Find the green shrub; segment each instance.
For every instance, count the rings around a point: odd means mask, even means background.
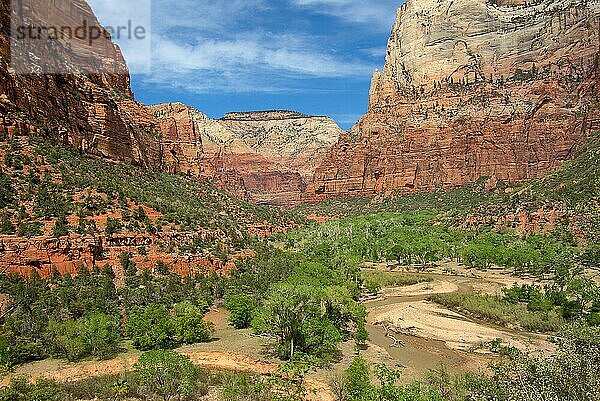
[[[156,349],[171,349],[183,344],[190,344],[210,341],[215,330],[213,324],[204,320],[204,315],[202,310],[188,302],[183,302],[174,305],[172,311],[163,305],[157,304],[151,304],[144,308],[137,308],[130,315],[126,327],[127,334],[132,341],[135,348],[145,351]]]
[[[62,390],[59,384],[52,380],[42,379],[38,380],[35,384],[29,384],[25,378],[11,379],[9,387],[0,390],[0,401],[64,401],[66,395]]]
[[[195,393],[198,385],[199,370],[194,366],[189,358],[175,352],[166,350],[155,350],[144,353],[134,367],[136,373],[139,378],[140,383],[149,395],[154,395],[160,397],[165,401],[168,401],[177,397],[186,397]]]
[[[459,311],[465,311],[496,324],[505,325],[503,326],[515,325],[519,326],[526,330],[541,332],[556,332],[565,324],[565,320],[559,315],[558,311],[553,310],[544,312],[535,312],[528,310],[527,305],[521,303],[515,304],[504,301],[496,297],[489,295],[481,295],[473,293],[452,293],[450,294],[437,294],[430,297],[431,300],[452,309]]]
[[[65,216],[64,215],[60,215],[56,221],[54,226],[52,230],[52,235],[57,238],[69,235],[69,225],[67,220]]]
[[[411,286],[411,285],[434,281],[431,277],[421,274],[416,274],[397,272],[382,272],[378,271],[364,270],[362,273],[362,277],[368,290],[373,293],[377,293],[380,288]]]
[[[20,221],[17,228],[17,235],[20,236],[29,238],[43,235],[42,227],[43,227],[42,223],[38,222]]]
[[[156,349],[171,349],[178,345],[176,339],[176,332],[173,320],[170,318],[168,309],[163,305],[151,304],[145,308],[138,308],[130,313],[126,326],[126,330],[128,337],[132,340],[134,348],[145,351]]]
[[[81,235],[93,235],[97,233],[98,231],[95,221],[91,220],[82,219],[80,218],[77,226],[75,229],[76,232]]]
[[[226,296],[226,308],[230,311],[229,321],[236,329],[244,329],[250,327],[253,318],[257,307],[257,303],[251,296],[243,294],[235,294]]]
[[[15,198],[15,191],[12,187],[10,177],[6,174],[0,170],[0,210],[12,204]]]
[[[214,333],[214,325],[210,322],[205,321],[203,311],[199,308],[186,301],[178,304],[175,304],[173,308],[174,312],[174,325],[176,342],[180,344],[191,344],[210,341]]]
[[[84,330],[83,334],[85,346],[90,355],[97,357],[101,359],[106,359],[115,355],[120,349],[121,338],[118,321],[115,317],[99,313],[95,313],[90,315],[84,319]]]
[[[48,341],[52,344],[51,351],[52,355],[59,358],[65,358],[71,361],[77,361],[89,356],[94,356],[103,359],[113,356],[118,352],[121,339],[118,324],[115,318],[102,314],[93,314],[85,318],[76,321],[70,320],[62,322],[50,321],[47,328]]]
[[[105,233],[107,236],[111,236],[111,235],[120,233],[122,230],[122,225],[120,219],[116,218],[112,218],[108,217],[106,221]]]
[[[3,213],[0,222],[0,234],[3,235],[11,235],[15,234],[16,230],[16,228],[12,222],[11,221],[8,214],[7,213]]]
[[[84,330],[83,322],[70,320],[63,322],[50,321],[47,329],[48,339],[52,345],[51,352],[54,357],[61,358],[65,358],[71,361],[77,361],[89,355],[83,334]]]

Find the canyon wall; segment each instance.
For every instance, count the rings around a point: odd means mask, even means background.
[[[239,198],[255,203],[282,206],[292,206],[303,202],[307,185],[316,167],[323,159],[326,152],[338,139],[342,131],[330,118],[309,116],[287,111],[271,111],[227,114],[223,119],[215,120],[192,108],[179,103],[150,106],[151,112],[158,123],[162,134],[161,144],[164,156],[164,164],[170,172],[189,173],[212,180],[220,187],[227,190]]]
[[[23,9],[11,8],[11,1],[3,1],[0,8],[0,135],[41,135],[89,154],[114,161],[131,163],[148,169],[189,174],[214,181],[221,188],[244,200],[261,204],[292,206],[303,201],[307,183],[329,147],[335,143],[342,131],[332,120],[324,117],[311,117],[292,112],[231,113],[221,120],[214,120],[194,109],[178,103],[149,107],[135,101],[130,85],[130,76],[121,51],[109,38],[88,43],[75,37],[71,40],[33,41],[22,48],[11,46],[11,10],[13,22],[21,13],[23,26],[85,26],[103,29],[85,0],[56,0],[51,3],[40,0],[18,0]],[[24,74],[16,70],[20,63],[35,74]]]
[[[330,151],[316,173],[309,189],[309,198],[315,201],[333,196],[387,194],[461,186],[487,176],[513,183],[518,183],[547,173],[569,158],[591,131],[600,129],[598,105],[599,91],[600,2],[564,0],[513,1],[483,0],[409,0],[399,9],[388,45],[384,70],[375,72],[372,80],[368,112]]]
[[[68,43],[59,40],[47,41],[32,41],[31,48],[11,47],[11,3],[16,4],[14,0],[0,3],[0,119],[0,134],[17,130],[24,135],[29,132],[50,136],[56,140],[91,154],[114,160],[129,162],[151,168],[159,168],[161,163],[161,149],[153,139],[157,134],[145,109],[134,103],[126,64],[119,48],[109,40],[96,41],[92,47],[75,37]],[[29,27],[50,26],[57,20],[61,26],[80,26],[84,23],[89,27],[102,29],[88,4],[83,0],[56,0],[41,7],[40,0],[20,0],[22,24]],[[27,68],[41,73],[33,74],[22,74],[15,70],[20,60],[27,63]],[[63,74],[52,74],[43,72],[66,70]],[[89,73],[79,73],[80,68]],[[88,72],[96,70],[96,74]]]
[[[260,112],[229,113],[219,120],[221,124],[239,137],[256,152],[270,159],[282,170],[290,170],[297,171],[305,178],[310,179],[326,153],[337,141],[342,132],[339,126],[329,117],[310,116],[290,111],[264,111]]]

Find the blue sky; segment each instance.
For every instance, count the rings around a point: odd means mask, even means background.
[[[89,0],[104,25],[116,24],[112,19],[123,16],[123,11],[115,13],[113,8],[122,8],[125,2],[134,14],[146,6],[152,9],[151,67],[143,73],[132,73],[132,86],[138,100],[148,104],[180,101],[216,118],[229,111],[276,109],[290,109],[306,113],[331,116],[344,128],[349,128],[366,111],[370,79],[374,68],[381,68],[384,62],[386,45],[395,14],[403,0],[176,0],[120,0],[112,7],[106,7],[107,0]],[[133,52],[123,45],[126,58],[134,59]]]

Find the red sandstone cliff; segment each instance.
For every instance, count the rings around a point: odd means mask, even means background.
[[[308,116],[293,112],[273,111],[268,112],[230,113],[220,120],[215,120],[190,107],[177,103],[149,107],[162,132],[163,162],[169,171],[189,173],[210,179],[239,198],[255,203],[283,206],[294,206],[303,201],[308,180],[330,146],[336,142],[342,130],[329,118]]]
[[[537,2],[482,0],[410,0],[399,9],[388,46],[385,68],[373,76],[368,113],[330,151],[316,172],[309,190],[311,199],[316,200],[339,195],[367,195],[460,186],[487,175],[509,182],[517,183],[545,174],[567,159],[592,130],[600,129],[598,106],[599,92],[600,1],[550,0]]]
[[[83,45],[79,48],[72,47],[80,44],[75,37],[68,45],[58,40],[53,43],[34,43],[36,58],[30,58],[28,68],[37,69],[41,72],[73,68],[73,74],[19,74],[12,68],[11,57],[15,60],[23,59],[26,54],[11,54],[10,38],[11,20],[11,1],[3,1],[0,6],[0,91],[2,98],[0,102],[0,134],[17,129],[23,134],[31,131],[47,135],[88,153],[119,161],[125,161],[148,167],[159,167],[161,163],[160,148],[148,132],[156,134],[152,125],[144,125],[149,121],[147,111],[132,101],[129,75],[120,49],[109,40],[97,41],[94,45],[95,55],[89,56]],[[58,0],[40,7],[40,0],[22,0],[24,25],[33,26],[48,26],[48,21],[60,21],[61,26],[80,26],[83,20],[90,27],[101,27],[89,6],[84,0]],[[97,70],[98,74],[80,73],[76,66],[87,72]]]
[[[255,203],[290,206],[303,201],[308,180],[330,146],[338,140],[341,130],[330,118],[312,117],[290,112],[234,113],[219,121],[211,119],[194,109],[178,104],[148,107],[135,101],[130,88],[130,77],[120,49],[108,39],[95,42],[91,47],[73,37],[69,43],[61,41],[32,43],[34,58],[27,56],[28,50],[11,49],[10,37],[11,23],[11,3],[4,1],[0,6],[0,135],[17,133],[44,135],[90,154],[116,161],[125,161],[151,169],[164,170],[174,173],[187,173],[214,180],[218,186],[241,198]],[[91,9],[84,0],[58,0],[51,3],[40,0],[22,0],[25,26],[52,26],[55,22],[63,26],[80,26],[84,20],[87,26],[101,28]],[[35,70],[39,74],[21,74],[13,69],[15,60],[23,60],[27,68]],[[43,74],[54,70],[69,72],[64,74]]]

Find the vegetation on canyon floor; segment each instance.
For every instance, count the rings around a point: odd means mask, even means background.
[[[227,277],[204,272],[183,276],[173,273],[168,261],[156,260],[151,269],[139,269],[129,252],[121,253],[117,266],[100,262],[92,269],[81,267],[75,275],[53,273],[45,281],[34,272],[29,278],[14,274],[0,274],[0,291],[10,297],[3,312],[0,334],[0,364],[7,370],[26,362],[52,357],[76,361],[87,358],[109,358],[121,352],[128,343],[144,353],[133,372],[61,384],[43,380],[34,385],[18,379],[0,393],[0,400],[37,401],[89,399],[198,399],[217,387],[222,400],[300,400],[307,394],[302,382],[308,369],[334,362],[342,342],[353,341],[358,353],[369,337],[365,326],[366,308],[359,302],[363,293],[377,294],[380,288],[424,283],[432,279],[426,274],[369,272],[362,269],[365,262],[384,262],[424,271],[442,260],[453,260],[477,271],[500,267],[507,273],[537,278],[541,284],[510,287],[500,296],[459,293],[432,296],[432,301],[498,324],[555,334],[558,353],[538,358],[498,344],[500,358],[490,374],[453,375],[441,368],[413,385],[398,385],[399,372],[384,366],[369,366],[360,356],[331,384],[340,400],[545,400],[550,399],[597,400],[599,351],[600,295],[597,284],[585,273],[600,266],[600,253],[591,229],[583,236],[575,236],[570,224],[558,224],[548,233],[522,233],[489,225],[464,225],[455,217],[486,206],[494,194],[466,189],[394,199],[394,210],[311,225],[293,212],[265,209],[237,201],[208,185],[189,177],[147,173],[130,165],[109,163],[33,140],[3,142],[4,166],[0,175],[1,233],[11,235],[112,235],[120,232],[155,233],[166,229],[192,231],[207,229],[224,233],[210,240],[200,237],[177,250],[190,256],[210,249],[214,255],[252,248],[256,257],[235,259],[235,269]],[[227,307],[231,324],[266,338],[269,351],[285,362],[284,371],[270,376],[198,371],[186,358],[171,350],[181,345],[213,340],[213,326],[204,319],[209,307],[222,302]],[[274,226],[304,226],[268,240],[248,234],[244,226],[267,221]],[[578,188],[579,180],[563,172],[585,167],[576,160],[555,174]],[[103,230],[90,217],[111,211],[120,216],[107,218]],[[568,207],[597,199],[597,186],[589,192]],[[146,210],[156,210],[162,216],[153,222]],[[173,379],[167,384],[156,375],[167,375]]]

